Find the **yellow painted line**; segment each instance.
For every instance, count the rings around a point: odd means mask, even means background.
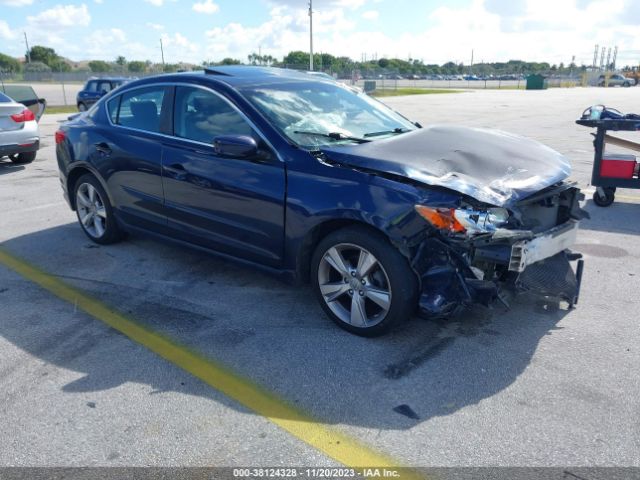
[[[176,365],[253,411],[263,416],[289,433],[333,459],[346,466],[358,469],[373,467],[393,469],[399,467],[398,463],[385,455],[376,452],[359,441],[310,417],[277,396],[219,363],[203,356],[158,333],[153,331],[115,311],[105,304],[0,248],[0,263],[58,297],[99,320],[172,363]],[[424,478],[415,472],[401,470],[402,478]]]

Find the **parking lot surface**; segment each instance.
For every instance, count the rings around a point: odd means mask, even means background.
[[[585,207],[592,219],[584,221],[575,250],[585,253],[586,268],[580,305],[571,311],[549,300],[527,296],[519,298],[509,310],[476,308],[448,321],[411,320],[402,330],[380,339],[368,340],[345,334],[325,317],[308,287],[290,287],[254,270],[193,251],[134,235],[116,246],[98,247],[87,240],[61,196],[52,134],[64,116],[50,115],[41,122],[43,148],[34,164],[21,167],[0,161],[0,247],[131,320],[203,357],[226,367],[317,421],[309,429],[328,427],[364,444],[374,452],[410,466],[640,466],[640,327],[640,258],[636,243],[640,237],[640,193],[621,190],[617,203],[604,210],[587,201]],[[86,313],[81,304],[59,298],[0,263],[0,466],[308,466],[339,465],[307,435],[292,435],[279,426],[286,418],[270,418],[226,395]],[[640,114],[640,88],[526,91],[484,91],[396,98],[384,100],[406,116],[423,124],[448,123],[497,128],[532,137],[568,155],[574,166],[574,179],[588,190],[592,153],[590,131],[573,123],[586,107],[598,103]]]

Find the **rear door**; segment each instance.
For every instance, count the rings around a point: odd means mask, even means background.
[[[285,167],[276,154],[246,117],[222,96],[208,89],[197,87],[178,86],[175,93],[173,130],[175,136],[165,140],[162,163],[166,210],[172,234],[187,241],[253,261],[273,266],[280,266],[283,255],[285,184]],[[250,158],[228,158],[216,153],[213,146],[214,138],[221,135],[240,135],[253,137],[259,147],[258,153]]]
[[[86,85],[84,89],[78,94],[78,98],[79,102],[83,103],[88,106],[89,106],[98,101],[101,97],[98,88],[99,80],[90,80]]]
[[[107,111],[111,125],[100,130],[101,136],[93,140],[92,162],[106,179],[111,196],[118,214],[123,220],[131,225],[154,231],[165,231],[167,222],[163,204],[163,193],[161,163],[163,133],[170,133],[169,124],[173,94],[173,88],[159,85],[137,88],[126,91],[107,102]]]

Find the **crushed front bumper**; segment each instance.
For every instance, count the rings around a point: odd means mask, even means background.
[[[423,242],[412,262],[413,268],[420,275],[422,290],[419,303],[421,314],[431,317],[449,316],[461,308],[476,303],[488,305],[499,299],[501,290],[510,290],[520,294],[527,291],[567,301],[571,307],[577,304],[580,292],[581,280],[584,263],[581,255],[573,253],[569,250],[576,240],[580,221],[571,219],[563,224],[538,234],[527,232],[506,232],[503,237],[498,236],[482,245],[468,245],[464,248],[457,248],[445,241],[431,237]],[[578,261],[575,271],[570,263]]]

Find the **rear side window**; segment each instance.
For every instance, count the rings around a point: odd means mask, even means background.
[[[110,100],[107,104],[107,112],[110,119],[112,123],[116,124],[117,122],[118,109],[120,104],[120,101],[121,97],[119,96]]]
[[[0,103],[11,103],[12,101],[9,97],[0,92]]]
[[[124,93],[118,97],[110,101],[108,105],[109,109],[109,114],[113,123],[126,127],[157,133],[160,133],[160,122],[166,91],[165,87],[148,87],[150,88],[138,89]],[[114,116],[115,109],[119,112]],[[119,108],[116,107],[119,99]]]
[[[176,136],[187,139],[209,144],[213,143],[215,137],[223,135],[241,135],[252,136],[258,140],[251,127],[237,111],[223,99],[212,92],[198,88],[188,87],[177,87],[176,92],[174,118],[174,132]]]

